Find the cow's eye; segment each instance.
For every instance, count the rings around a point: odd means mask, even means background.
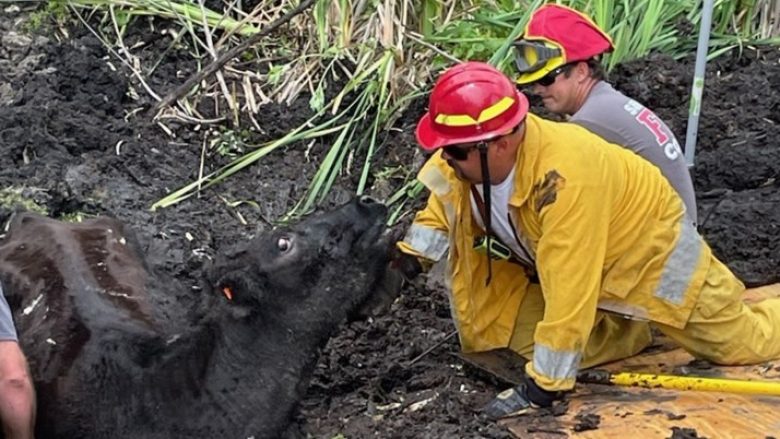
[[[280,237],[277,242],[277,247],[279,251],[283,253],[288,251],[292,246],[291,240],[289,238],[285,237]]]

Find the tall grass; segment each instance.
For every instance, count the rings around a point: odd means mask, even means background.
[[[280,138],[266,142],[232,163],[183,186],[155,204],[152,208],[168,207],[230,177],[283,145],[302,145],[315,139],[330,144],[304,196],[295,204],[294,215],[308,211],[323,201],[340,174],[357,172],[357,193],[369,191],[375,153],[381,148],[380,134],[391,125],[409,98],[423,94],[439,70],[459,60],[487,60],[510,73],[511,42],[521,34],[532,11],[547,1],[535,0],[318,0],[310,14],[297,17],[284,32],[284,36],[256,49],[255,55],[270,51],[274,61],[259,61],[250,67],[225,69],[230,75],[221,74],[169,111],[182,113],[180,118],[203,124],[190,100],[209,93],[227,103],[215,106],[225,120],[238,124],[238,112],[245,112],[257,127],[253,116],[262,110],[262,102],[290,103],[307,94],[314,117]],[[250,10],[241,10],[239,0],[226,0],[220,12],[207,9],[201,0],[53,0],[81,10],[87,8],[104,13],[115,35],[107,39],[122,47],[122,35],[127,24],[137,16],[152,16],[177,22],[204,63],[295,5],[291,0],[261,0]],[[605,59],[608,70],[622,62],[658,51],[678,57],[693,53],[702,0],[556,0],[588,14],[613,37],[617,49]],[[780,6],[774,0],[716,0],[713,20],[712,57],[748,44],[776,44],[780,26]],[[405,198],[420,191],[410,182],[387,200],[403,207]],[[124,46],[119,52],[129,54],[130,50]],[[326,103],[326,95],[336,96]]]
[[[605,57],[606,68],[611,69],[622,62],[642,57],[654,51],[680,57],[688,55],[695,44],[701,16],[702,0],[559,0],[554,2],[585,12],[612,37],[615,44],[615,51]],[[508,44],[520,34],[528,20],[531,11],[548,1],[502,2],[474,1],[461,8],[461,14],[432,36],[430,40],[465,59],[483,59],[508,70]],[[710,45],[713,53],[722,53],[722,48],[730,49],[738,45],[755,44],[777,44],[780,33],[780,2],[772,0],[716,0],[713,15],[713,36]]]

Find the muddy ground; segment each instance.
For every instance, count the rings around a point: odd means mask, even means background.
[[[316,168],[316,158],[327,146],[316,143],[306,157],[304,144],[274,153],[220,186],[172,207],[150,212],[151,203],[198,177],[204,129],[196,130],[191,124],[166,122],[174,137],[150,121],[151,99],[95,37],[80,28],[71,29],[69,37],[60,41],[51,30],[37,35],[24,32],[30,6],[3,6],[0,22],[0,219],[3,225],[15,208],[38,209],[58,218],[102,214],[119,218],[134,228],[154,267],[171,272],[193,288],[216,249],[269,227],[299,200]],[[445,293],[438,276],[432,275],[408,284],[388,315],[370,321],[349,323],[324,351],[296,422],[311,437],[383,438],[510,437],[505,430],[480,418],[474,411],[503,387],[467,368],[452,354],[457,351]],[[780,128],[780,55],[777,50],[757,51],[747,48],[741,56],[724,56],[709,65],[700,128],[695,180],[703,232],[718,255],[750,285],[779,282],[780,236]],[[684,142],[693,59],[678,61],[656,56],[623,65],[610,76],[617,87],[655,110]],[[389,136],[378,153],[378,169],[422,161],[410,134],[425,102],[412,107],[396,125],[407,133]],[[250,144],[277,137],[310,116],[305,96],[293,109],[268,104],[257,117],[263,131],[250,133]],[[180,83],[195,69],[187,54],[173,50],[165,55],[149,78],[149,85],[162,95]],[[145,43],[139,50],[143,62],[153,63],[168,44],[167,36],[146,31],[130,33],[125,42],[128,46]],[[352,196],[357,178],[346,175],[331,194],[325,205],[340,203]],[[400,182],[376,181],[370,192],[383,197]],[[207,150],[206,171],[225,163],[230,158]],[[195,290],[175,292],[184,298],[200,292]],[[430,354],[418,356],[442,341]],[[236,206],[234,201],[254,201]]]

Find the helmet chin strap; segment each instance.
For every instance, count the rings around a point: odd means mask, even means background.
[[[491,184],[488,165],[487,150],[488,146],[487,142],[482,141],[476,146],[479,152],[483,182],[483,194],[485,209],[485,214],[484,223],[486,235],[486,242],[488,251],[486,252],[488,265],[488,275],[486,281],[486,287],[490,283],[492,276],[492,259],[490,254],[492,234],[491,220],[492,216],[491,211]]]

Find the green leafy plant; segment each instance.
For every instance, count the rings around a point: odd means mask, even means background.
[[[49,26],[62,26],[70,19],[70,15],[65,4],[59,0],[49,0],[41,7],[30,14],[24,25],[25,30],[32,32],[39,32]]]
[[[154,204],[153,209],[169,206],[229,178],[280,147],[305,147],[315,141],[328,146],[305,194],[295,204],[289,216],[307,212],[325,199],[337,178],[347,173],[357,173],[357,194],[369,190],[377,150],[382,147],[380,139],[407,103],[425,93],[440,69],[460,60],[484,60],[511,74],[512,43],[522,32],[530,16],[546,0],[393,0],[387,1],[317,0],[309,14],[297,16],[284,30],[239,58],[250,67],[229,66],[230,78],[219,71],[209,84],[202,82],[172,111],[181,119],[197,122],[202,119],[190,100],[218,96],[228,105],[214,103],[219,117],[207,122],[232,121],[232,125],[213,140],[211,147],[218,154],[234,159],[229,165],[204,173]],[[126,63],[154,97],[153,91],[145,84],[121,38],[134,17],[151,16],[176,22],[180,28],[172,44],[186,44],[200,64],[206,63],[245,36],[256,34],[267,22],[298,4],[291,1],[259,0],[250,11],[240,10],[240,3],[225,0],[222,12],[210,10],[196,0],[51,0],[74,10],[103,11],[107,34],[103,39],[107,45],[117,45],[128,59]],[[678,57],[692,53],[701,16],[701,0],[556,0],[588,14],[612,36],[617,50],[604,58],[608,70],[622,62],[657,51]],[[780,25],[780,6],[770,0],[715,0],[710,58],[749,44],[776,44]],[[249,145],[241,134],[239,112],[245,112],[251,121],[263,102],[291,103],[304,94],[314,114],[306,122],[282,136],[259,145]],[[421,193],[421,186],[409,178],[387,202],[396,205],[394,217],[400,217],[409,197]],[[689,31],[681,31],[680,23],[689,24]]]
[[[247,140],[249,133],[245,131],[238,132],[234,130],[227,129],[220,132],[210,141],[210,149],[220,156],[230,157],[232,158],[240,156],[244,154],[247,148]]]

